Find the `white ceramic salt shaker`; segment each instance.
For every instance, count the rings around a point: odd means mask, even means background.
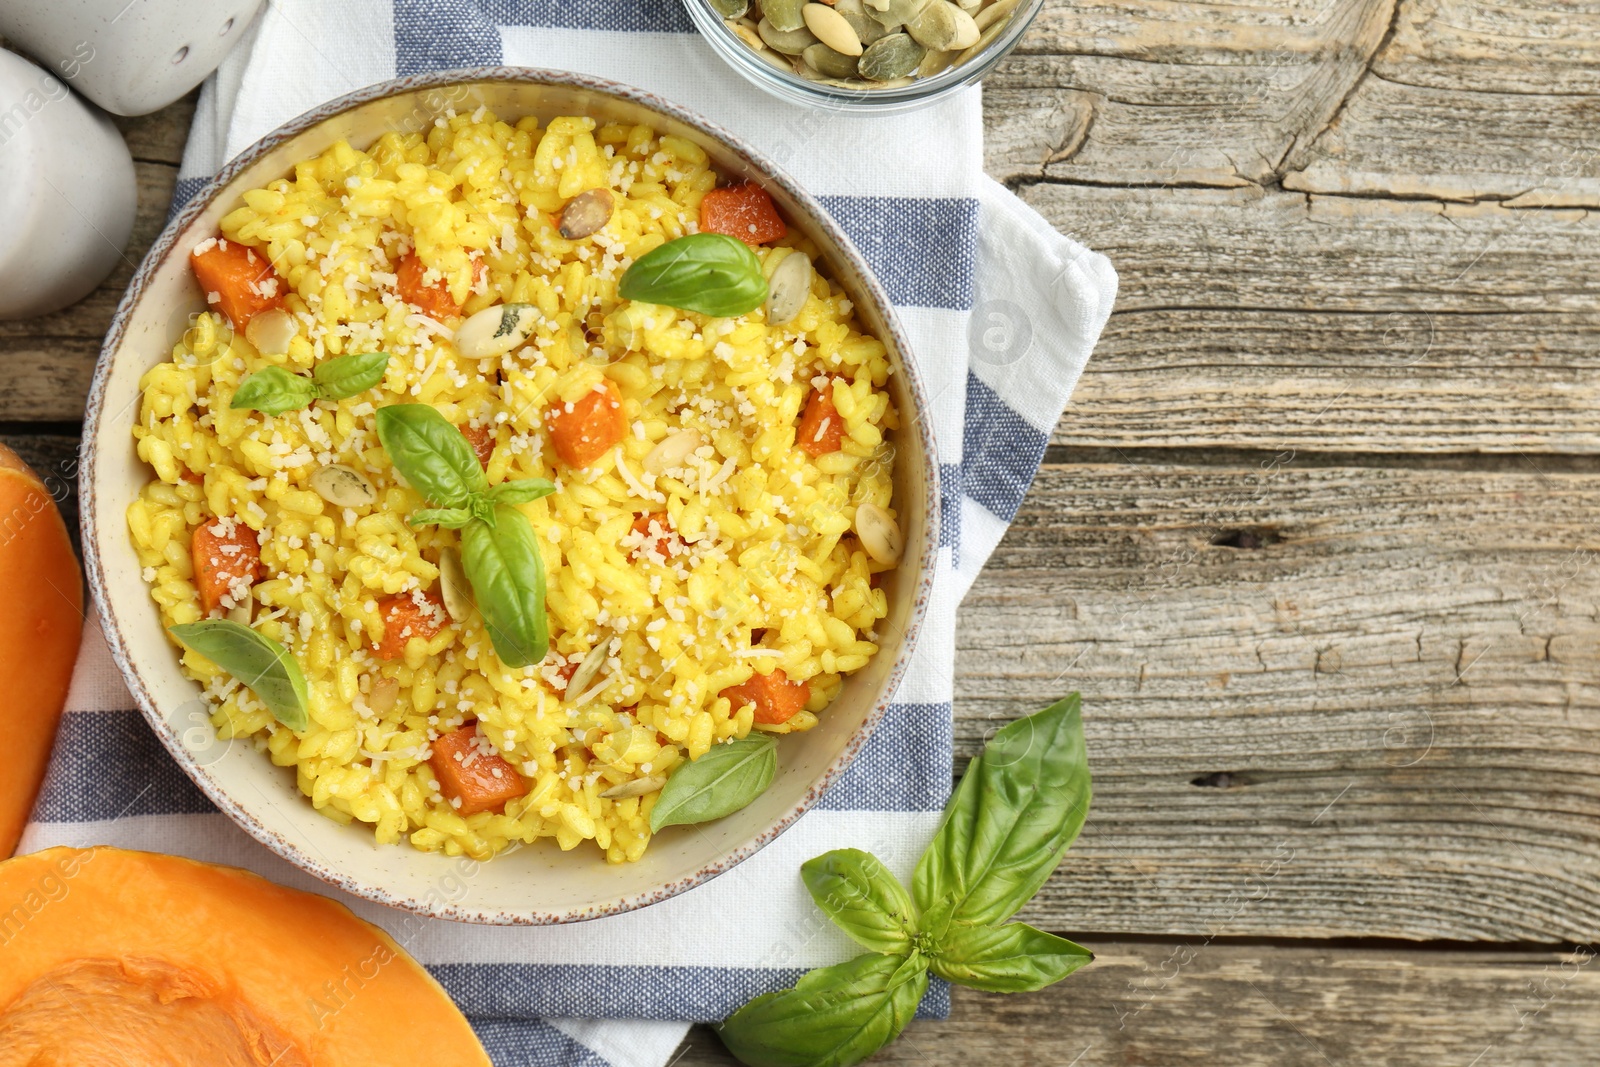
[[[71,84],[73,88],[106,110],[122,115],[140,115],[159,109],[184,95],[215,69],[264,4],[264,0],[3,0],[0,4],[0,34]]]
[[[136,206],[135,172],[129,151],[111,120],[74,96],[62,80],[10,52],[0,50],[0,320],[40,315],[76,302],[106,277],[121,258],[131,232]]]

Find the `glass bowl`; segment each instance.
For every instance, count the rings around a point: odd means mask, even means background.
[[[837,111],[885,114],[920,109],[981,80],[1017,45],[1043,6],[1044,0],[1022,0],[997,36],[980,52],[964,62],[927,77],[896,87],[856,90],[809,80],[777,67],[755,51],[731,30],[707,0],[683,0],[692,21],[717,53],[751,83],[788,102]]]

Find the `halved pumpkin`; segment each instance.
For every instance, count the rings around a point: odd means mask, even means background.
[[[4,609],[0,611],[0,679],[4,679],[6,735],[4,769],[0,776],[0,859],[11,854],[25,825],[46,768],[80,644],[83,606],[81,576],[68,533],[53,497],[36,474],[9,449],[0,444],[0,586],[7,594]]]
[[[111,1064],[127,1067],[344,1067],[410,1064],[486,1067],[491,1063],[465,1019],[439,984],[390,937],[331,899],[277,885],[246,871],[169,856],[104,847],[85,849],[58,847],[0,862],[0,1066]]]

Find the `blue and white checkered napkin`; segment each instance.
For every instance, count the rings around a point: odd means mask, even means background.
[[[865,847],[906,877],[937,822],[951,782],[953,650],[956,607],[1018,507],[1053,427],[1111,310],[1117,279],[1108,261],[1065,238],[982,172],[982,113],[976,89],[911,115],[854,118],[781,104],[741,80],[698,38],[678,0],[274,0],[203,91],[179,183],[181,201],[229,159],[282,122],[324,101],[373,82],[434,69],[505,64],[575,70],[639,86],[697,111],[751,142],[817,194],[859,246],[895,302],[930,394],[945,497],[938,583],[914,663],[893,707],[854,766],[822,803],[764,851],[705,886],[641,911],[559,928],[507,929],[424,921],[357,900],[346,900],[359,914],[389,929],[436,975],[474,1021],[497,1065],[661,1067],[693,1020],[717,1020],[754,994],[788,985],[803,969],[847,959],[853,948],[813,909],[797,875],[800,862],[834,847]],[[216,812],[158,747],[124,689],[95,626],[90,626],[52,768],[22,848],[109,843],[240,865],[303,889],[330,890],[268,852]],[[922,1011],[943,1014],[949,990],[938,982]]]

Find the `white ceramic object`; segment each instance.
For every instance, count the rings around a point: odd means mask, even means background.
[[[0,320],[41,315],[71,304],[92,290],[119,262],[130,235],[137,205],[133,160],[112,121],[72,95],[63,81],[11,52],[0,50],[0,190]]]
[[[146,114],[173,102],[200,83],[220,62],[263,6],[265,0],[5,0],[0,3],[0,34],[67,80],[79,92],[106,110],[125,116]]]
[[[454,920],[500,924],[554,924],[628,911],[669,897],[723,873],[776,837],[820,798],[863,745],[905,672],[930,593],[939,538],[939,497],[927,398],[886,295],[849,239],[813,198],[733,136],[650,94],[582,75],[517,68],[492,68],[419,76],[370,87],[320,107],[269,135],[227,167],[172,220],[134,277],[105,342],[86,412],[80,499],[83,543],[90,587],[103,613],[107,641],[140,708],[163,745],[213,802],[249,833],[296,865],[350,892],[378,902]],[[314,811],[289,771],[275,766],[249,743],[230,744],[192,727],[199,688],[181,673],[131,544],[124,514],[152,472],[136,458],[131,429],[139,412],[139,378],[170,352],[191,314],[207,306],[186,262],[188,252],[240,204],[242,192],[288,174],[294,165],[342,140],[363,148],[392,128],[424,128],[446,107],[469,112],[482,104],[506,120],[585,113],[602,122],[642,123],[700,144],[722,175],[761,181],[791,225],[815,244],[817,269],[843,286],[867,329],[884,341],[895,370],[887,385],[905,428],[896,434],[895,506],[902,518],[906,546],[897,569],[884,575],[889,608],[877,657],[848,680],[815,729],[780,739],[778,773],[768,791],[734,815],[701,826],[667,828],[638,863],[611,866],[588,844],[566,853],[545,840],[482,864],[375,842],[369,826],[342,826]],[[443,896],[439,886],[465,884],[461,892]]]

